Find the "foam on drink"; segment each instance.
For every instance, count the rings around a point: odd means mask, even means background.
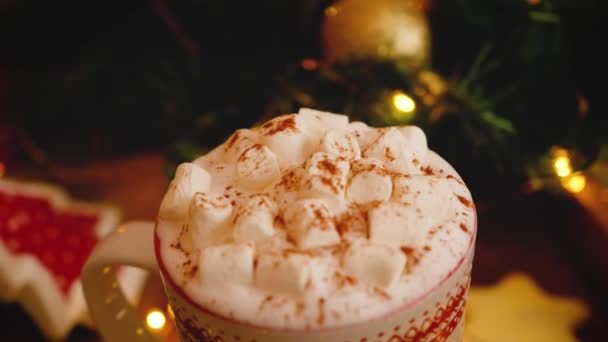
[[[171,278],[191,299],[220,316],[263,327],[290,329],[314,329],[335,327],[369,320],[389,313],[425,294],[443,280],[457,265],[474,241],[476,216],[469,191],[456,171],[444,160],[428,148],[425,134],[415,126],[372,128],[360,122],[349,123],[346,116],[302,108],[298,114],[282,115],[265,123],[255,130],[240,129],[214,150],[192,162],[181,164],[160,207],[158,227],[161,259]]]

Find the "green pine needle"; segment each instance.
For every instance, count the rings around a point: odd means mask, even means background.
[[[512,122],[506,119],[501,117],[494,113],[490,111],[485,111],[480,114],[480,118],[487,123],[492,126],[507,133],[514,134],[517,132]]]
[[[529,13],[529,17],[532,21],[540,23],[544,23],[557,24],[560,22],[560,18],[558,14],[553,13],[538,11],[530,11]]]

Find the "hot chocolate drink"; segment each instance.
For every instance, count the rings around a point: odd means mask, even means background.
[[[159,260],[173,282],[195,303],[216,315],[257,327],[294,330],[332,328],[366,321],[383,316],[419,299],[448,277],[465,255],[474,241],[476,217],[470,193],[457,172],[443,159],[428,148],[425,134],[415,126],[372,128],[360,122],[350,122],[346,116],[302,108],[299,113],[279,116],[255,128],[238,130],[222,144],[204,156],[179,166],[162,202],[158,218]]]

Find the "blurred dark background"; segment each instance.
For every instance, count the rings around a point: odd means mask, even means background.
[[[284,71],[285,65],[301,58],[321,56],[318,31],[323,11],[332,1],[248,1],[154,0],[88,2],[66,1],[2,0],[0,7],[0,20],[2,39],[0,65],[5,91],[13,95],[3,111],[28,132],[35,143],[52,155],[63,157],[103,152],[122,152],[163,147],[187,133],[194,118],[208,112],[221,113],[213,117],[216,132],[204,132],[208,144],[217,143],[229,130],[253,123],[273,95],[275,76]],[[559,15],[560,25],[529,26],[523,13],[533,1],[468,1],[428,1],[433,48],[431,66],[444,75],[461,75],[474,59],[484,42],[492,42],[494,54],[501,57],[500,70],[484,81],[484,87],[490,91],[517,79],[527,97],[504,107],[503,113],[518,123],[520,144],[532,151],[542,152],[550,145],[568,135],[577,115],[575,93],[584,94],[592,104],[591,119],[584,127],[593,134],[578,134],[591,145],[599,129],[606,129],[606,121],[598,110],[599,72],[602,65],[599,50],[603,40],[599,29],[601,15],[593,1],[549,1]],[[525,41],[515,49],[513,42]]]
[[[302,31],[299,8],[291,2],[270,1],[221,3],[216,1],[120,1],[98,2],[61,1],[53,3],[27,0],[5,3],[2,12],[2,62],[4,73],[13,80],[13,91],[17,96],[11,109],[20,125],[26,127],[38,144],[59,155],[74,153],[87,154],[98,149],[124,151],[159,148],[179,136],[185,125],[202,107],[213,108],[230,102],[247,103],[248,112],[238,113],[236,125],[242,126],[252,122],[268,99],[253,89],[271,89],[272,76],[288,61],[312,53],[314,36]],[[178,18],[183,34],[200,46],[200,57],[195,59],[182,45],[161,14],[169,11],[172,18]]]

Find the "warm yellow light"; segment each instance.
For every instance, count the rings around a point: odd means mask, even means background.
[[[333,6],[331,6],[325,9],[325,15],[330,16],[335,16],[338,12],[338,11],[337,7]]]
[[[173,310],[172,309],[172,308],[169,303],[167,306],[167,311],[171,319],[175,319],[175,315]]]
[[[569,167],[567,168],[561,168],[556,170],[557,175],[560,177],[566,177],[570,175],[572,171]]]
[[[312,71],[317,69],[319,66],[319,62],[314,59],[303,59],[301,63],[302,68],[308,71]]]
[[[572,172],[571,166],[570,163],[570,159],[566,156],[559,156],[555,158],[554,163],[553,165],[556,172],[559,177],[565,177],[569,176]]]
[[[392,99],[394,107],[398,110],[405,113],[410,113],[414,111],[416,107],[416,105],[413,99],[404,93],[402,92],[397,92],[393,95]]]
[[[5,171],[5,167],[3,163],[1,161],[0,164],[0,177],[4,176]]]
[[[564,156],[561,156],[557,157],[554,163],[554,166],[556,169],[569,168],[570,164],[570,161],[568,157]]]
[[[165,326],[166,322],[166,318],[164,314],[164,313],[159,310],[154,309],[149,312],[148,313],[146,317],[146,323],[151,329],[158,330],[162,329]]]
[[[586,178],[583,174],[577,173],[576,173],[567,178],[562,181],[562,184],[568,191],[576,193],[580,192],[585,189],[586,183]]]

